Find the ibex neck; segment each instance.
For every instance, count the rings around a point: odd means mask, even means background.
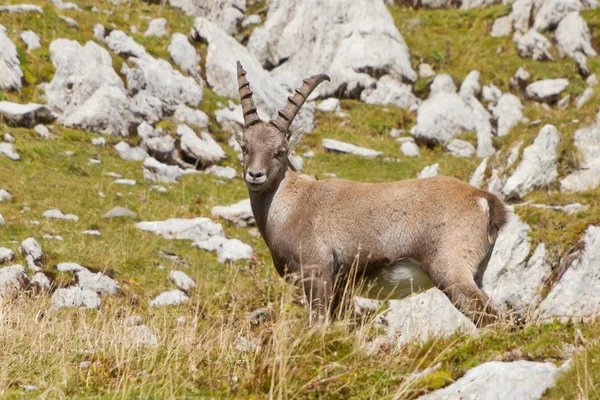
[[[268,246],[270,243],[270,229],[269,225],[270,219],[276,211],[273,208],[279,198],[280,199],[285,196],[286,188],[293,184],[293,182],[296,178],[296,172],[288,168],[282,177],[272,190],[257,194],[250,192],[250,198],[251,206],[256,222],[258,228],[267,244]]]

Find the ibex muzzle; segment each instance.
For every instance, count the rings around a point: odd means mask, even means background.
[[[320,181],[305,175],[297,174],[287,159],[302,136],[302,130],[289,131],[291,123],[308,96],[318,85],[330,77],[322,74],[306,79],[274,121],[264,122],[258,117],[245,71],[238,61],[238,80],[245,127],[233,124],[235,138],[242,148],[244,175],[257,225],[271,253],[275,267],[281,276],[291,273],[300,273],[313,321],[326,317],[334,308],[346,286],[338,283],[348,280],[350,273],[362,279],[365,296],[375,298],[403,297],[416,290],[425,289],[433,285],[441,289],[458,308],[480,326],[495,321],[501,313],[478,286],[491,255],[498,232],[507,221],[507,209],[501,200],[492,194],[475,188],[455,178],[440,177],[374,184],[335,179]]]

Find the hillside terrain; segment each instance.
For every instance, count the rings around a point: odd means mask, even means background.
[[[472,398],[591,399],[600,397],[600,325],[596,317],[600,302],[600,59],[600,9],[594,0],[447,1],[443,0],[397,1],[338,0],[334,1],[195,0],[145,1],[135,0],[7,0],[0,7],[0,396],[8,398],[366,398],[413,399]],[[234,64],[239,59],[245,67],[262,118],[272,118],[303,79],[316,73],[329,73],[332,82],[320,86],[293,123],[307,131],[290,160],[299,170],[316,178],[382,182],[440,175],[453,176],[503,197],[514,212],[497,243],[482,285],[494,302],[520,319],[477,330],[436,288],[406,299],[377,302],[350,296],[335,322],[325,328],[309,328],[302,292],[279,277],[253,219],[239,159],[241,149],[231,137],[229,120],[243,122]]]

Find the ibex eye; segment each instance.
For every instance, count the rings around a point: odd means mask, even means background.
[[[281,149],[277,152],[276,156],[278,157],[282,157],[286,155],[287,151],[286,149]]]

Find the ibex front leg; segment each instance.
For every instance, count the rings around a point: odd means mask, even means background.
[[[329,268],[319,265],[302,266],[302,272],[303,286],[309,311],[311,325],[326,323],[328,318],[332,302],[333,290],[333,273]]]

